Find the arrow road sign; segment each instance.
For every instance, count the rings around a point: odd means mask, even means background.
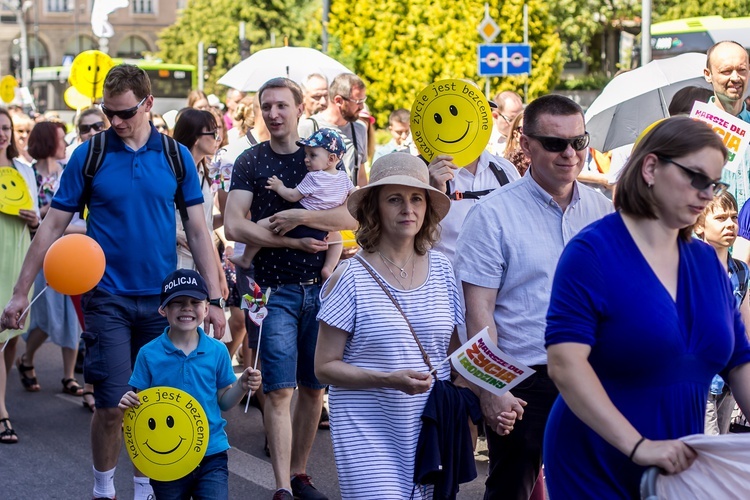
[[[529,74],[531,70],[531,48],[529,44],[480,44],[478,47],[478,72],[480,76],[495,76],[518,75]]]

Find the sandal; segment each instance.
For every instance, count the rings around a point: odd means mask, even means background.
[[[82,396],[83,392],[83,389],[74,378],[69,378],[65,379],[62,379],[61,382],[63,386],[62,392],[75,396]]]
[[[84,408],[88,409],[91,413],[95,413],[95,402],[94,393],[90,391],[86,391],[82,393],[82,404]],[[90,396],[90,401],[86,398]]]
[[[10,422],[9,418],[2,418],[0,421],[3,425],[5,429],[3,432],[0,432],[0,443],[7,444],[16,444],[18,441],[18,437],[14,429],[10,427]]]
[[[30,377],[26,375],[26,373],[34,370],[34,365],[28,365],[28,366],[23,363],[24,355],[23,355],[17,359],[15,363],[20,375],[22,384],[27,392],[37,392],[41,390],[40,386],[36,377]]]

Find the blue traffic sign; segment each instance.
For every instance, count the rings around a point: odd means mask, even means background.
[[[478,72],[480,76],[496,76],[519,75],[529,74],[531,70],[531,48],[529,44],[480,44],[477,51],[478,55]]]

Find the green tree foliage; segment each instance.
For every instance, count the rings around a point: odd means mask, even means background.
[[[631,20],[640,15],[641,4],[640,0],[559,0],[550,3],[550,14],[563,43],[563,57],[567,60],[580,60],[590,64],[597,65],[596,51],[592,51],[592,44],[605,30],[611,32],[621,29],[624,21]],[[672,1],[656,2],[659,3],[672,3]]]
[[[368,85],[368,104],[375,113],[381,126],[386,123],[388,112],[401,107],[410,108],[416,94],[425,86],[439,79],[452,78],[469,78],[483,87],[484,80],[477,76],[477,43],[484,43],[476,29],[484,15],[484,2],[477,0],[362,0],[358,2],[332,1],[329,29],[331,39],[329,52],[365,80]],[[562,68],[560,53],[560,41],[550,20],[547,2],[540,0],[526,0],[529,7],[529,40],[532,46],[532,74],[528,81],[529,99],[545,93],[554,86]],[[496,42],[519,43],[523,41],[523,0],[493,0],[489,14],[496,20],[502,31]],[[491,79],[491,92],[508,89],[523,92],[525,77]]]
[[[300,45],[305,36],[308,20],[317,3],[310,0],[256,0],[252,2],[232,0],[190,0],[187,8],[182,11],[176,23],[162,31],[158,40],[159,52],[155,55],[165,61],[175,63],[198,64],[198,42],[203,41],[206,48],[213,43],[218,49],[216,65],[208,75],[205,88],[207,92],[221,92],[226,89],[214,84],[225,72],[240,61],[239,46],[239,22],[246,21],[246,37],[251,43],[252,52],[271,46],[271,33],[275,33],[277,46],[283,45],[285,36],[291,45]]]
[[[681,1],[671,0],[660,2],[654,2],[653,11],[654,22],[691,17],[718,15],[726,18],[741,17],[750,15],[750,0],[683,0]]]

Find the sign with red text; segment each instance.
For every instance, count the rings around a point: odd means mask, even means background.
[[[490,391],[499,396],[504,394],[534,373],[535,371],[519,362],[511,356],[502,352],[490,338],[486,326],[479,334],[471,338],[450,356],[451,362],[455,370],[468,381]]]
[[[725,167],[731,172],[736,173],[744,157],[745,151],[750,140],[750,124],[720,109],[715,104],[696,101],[690,114],[690,117],[703,121],[711,125],[713,129],[721,138],[729,153],[727,163]]]

